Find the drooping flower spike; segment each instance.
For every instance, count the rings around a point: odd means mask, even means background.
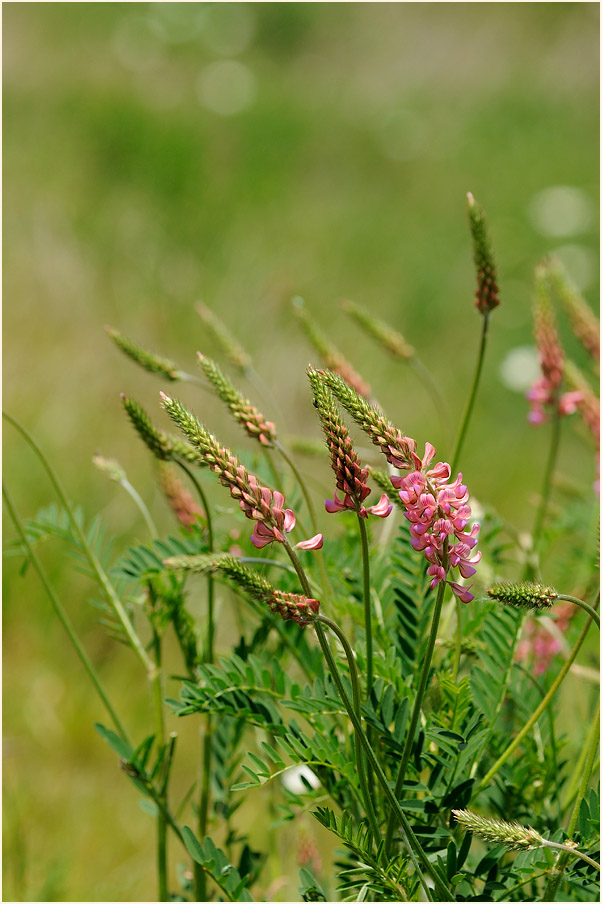
[[[262,576],[248,568],[234,556],[226,554],[206,555],[172,557],[164,560],[164,564],[170,568],[206,574],[217,573],[221,574],[259,603],[268,605],[272,611],[277,612],[285,620],[292,620],[301,625],[310,624],[318,616],[320,603],[317,599],[277,590]]]
[[[270,446],[276,438],[276,429],[274,423],[266,419],[251,402],[243,397],[226,377],[214,361],[198,352],[197,354],[200,365],[205,375],[216,391],[218,395],[226,404],[234,417],[251,438],[257,439],[263,446]]]
[[[533,311],[535,336],[537,345],[542,376],[537,379],[526,395],[531,407],[528,417],[529,422],[535,425],[543,424],[553,411],[562,416],[574,413],[583,396],[580,391],[561,393],[564,369],[564,355],[558,334],[550,297],[550,284],[547,266],[543,264],[536,269],[536,291]]]
[[[368,469],[362,467],[359,459],[353,448],[350,436],[338,413],[334,397],[316,370],[310,366],[307,371],[314,395],[314,404],[318,412],[330,454],[332,467],[335,474],[337,489],[344,497],[340,499],[335,490],[334,499],[325,500],[326,512],[333,513],[352,510],[365,519],[369,513],[384,518],[390,514],[393,507],[384,493],[377,504],[367,507],[362,503],[372,491],[366,482],[368,475]]]
[[[163,406],[172,419],[184,433],[189,441],[199,452],[202,459],[218,476],[221,483],[229,489],[231,497],[236,499],[246,517],[257,522],[251,540],[257,548],[262,548],[272,542],[285,542],[285,534],[293,530],[296,520],[293,510],[284,508],[285,500],[281,493],[260,485],[256,477],[249,474],[247,470],[229,450],[221,445],[206,429],[180,402],[161,393]],[[322,534],[317,535],[296,545],[298,549],[320,549],[323,542]]]

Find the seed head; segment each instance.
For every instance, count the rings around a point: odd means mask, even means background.
[[[572,283],[565,270],[557,259],[547,260],[547,270],[551,287],[567,312],[574,332],[592,358],[599,362],[600,355],[600,322],[590,307]]]
[[[204,463],[196,450],[191,444],[157,429],[146,412],[138,403],[122,394],[122,402],[133,426],[147,447],[158,460],[169,461],[178,459],[192,463],[200,464]]]
[[[250,437],[257,439],[265,446],[270,446],[276,438],[276,429],[273,423],[265,419],[261,413],[246,399],[239,393],[213,360],[204,356],[199,351],[198,356],[199,363],[208,380],[214,387],[218,395],[228,407],[234,417],[241,425]]]
[[[215,556],[205,555],[172,557],[163,561],[166,566],[178,570],[185,570],[204,574],[213,573],[220,573],[250,597],[260,603],[268,605],[272,611],[277,612],[285,620],[293,620],[302,625],[306,625],[314,621],[319,611],[319,600],[296,594],[282,592],[276,589],[262,576],[248,568],[235,557],[227,554],[221,554]]]
[[[480,836],[486,841],[505,845],[511,850],[529,850],[546,845],[546,841],[537,831],[530,827],[523,826],[515,822],[511,823],[480,816],[467,810],[452,809],[452,812],[457,822],[469,831]]]
[[[488,588],[487,593],[493,599],[515,607],[542,610],[550,609],[559,594],[552,588],[539,584],[524,582],[522,583],[503,583],[495,584]]]
[[[475,304],[478,310],[483,314],[491,311],[500,304],[498,283],[494,258],[483,209],[475,200],[472,194],[467,193],[469,222],[473,243],[473,251],[477,277],[477,288],[475,298]]]

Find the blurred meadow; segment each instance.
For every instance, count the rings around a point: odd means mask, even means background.
[[[103,331],[105,323],[195,373],[195,351],[220,358],[194,309],[200,299],[220,316],[244,345],[278,405],[259,400],[284,435],[322,439],[303,371],[318,360],[291,312],[291,298],[299,294],[324,331],[367,380],[390,417],[422,445],[428,438],[444,461],[452,454],[428,396],[411,371],[383,354],[338,307],[343,298],[355,300],[402,332],[432,370],[457,425],[472,377],[481,326],[473,302],[475,280],[466,214],[466,191],[471,191],[486,210],[500,274],[502,305],[493,313],[483,383],[461,466],[474,498],[486,500],[520,530],[530,530],[547,446],[546,429],[528,426],[524,390],[531,379],[532,350],[531,305],[533,267],[546,253],[556,253],[593,308],[598,310],[599,5],[588,3],[4,3],[4,407],[33,433],[88,518],[99,512],[115,538],[115,554],[145,536],[143,523],[127,496],[91,465],[96,450],[119,460],[161,526],[169,525],[170,514],[155,484],[152,464],[122,413],[119,392],[128,392],[164,424],[157,400],[161,384],[120,355]],[[4,900],[148,900],[156,893],[151,865],[153,826],[91,723],[104,716],[31,569],[21,577],[19,560],[4,558]],[[87,579],[74,573],[59,544],[44,548],[44,562],[92,657],[134,731],[148,721],[149,695],[130,653],[110,641],[98,625]],[[4,477],[23,518],[54,500],[50,484],[17,433],[4,427]],[[595,477],[592,444],[576,418],[564,427],[559,469],[568,479],[555,498],[569,513],[572,488],[587,492]],[[186,385],[177,394],[226,442],[246,457],[252,453],[215,400]],[[569,727],[579,745],[588,688],[566,681]],[[299,457],[319,503],[329,486],[328,465]],[[585,354],[562,319],[561,334],[569,356],[587,369]],[[284,885],[274,874],[273,900],[297,897],[295,878]],[[192,739],[197,727],[181,719],[177,731]],[[208,491],[223,506],[227,500],[217,482]],[[15,538],[9,519],[5,520],[5,547]],[[258,814],[255,832],[268,831]],[[546,577],[555,581],[553,556]]]

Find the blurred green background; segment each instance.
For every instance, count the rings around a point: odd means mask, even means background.
[[[148,460],[120,411],[119,392],[126,391],[158,416],[158,383],[122,358],[103,332],[105,322],[195,373],[195,351],[217,355],[193,307],[201,299],[220,315],[243,343],[286,414],[281,432],[320,438],[303,372],[316,359],[289,310],[296,293],[366,379],[392,419],[421,444],[429,438],[443,459],[451,456],[426,393],[411,373],[381,353],[338,308],[343,297],[362,303],[402,332],[435,374],[457,423],[473,372],[480,326],[473,304],[474,276],[465,208],[467,190],[486,208],[499,267],[503,305],[494,313],[483,385],[462,465],[472,495],[489,502],[521,529],[530,529],[547,436],[526,423],[527,404],[503,375],[505,362],[519,383],[529,377],[508,353],[531,344],[531,283],[534,264],[547,252],[556,252],[595,309],[599,295],[598,242],[598,4],[590,3],[4,3],[3,10],[4,98],[4,407],[31,430],[88,516],[100,511],[116,537],[116,551],[145,533],[135,509],[90,463],[96,449],[118,458],[163,525],[170,523]],[[32,572],[20,579],[17,562],[8,558],[4,567],[5,900],[144,900],[155,896],[151,849],[154,828],[90,724],[103,716]],[[43,558],[95,662],[134,726],[147,724],[148,695],[132,657],[105,638],[87,601],[89,584],[71,572],[59,547],[50,543]],[[4,477],[24,516],[52,500],[51,488],[32,456],[8,426],[4,432]],[[595,477],[591,444],[577,422],[564,430],[560,465],[586,493]],[[179,393],[225,441],[246,448],[216,403],[186,387]],[[563,320],[563,342],[578,364],[588,364]],[[296,897],[296,878],[277,894]],[[178,730],[191,739],[196,727],[178,723]]]

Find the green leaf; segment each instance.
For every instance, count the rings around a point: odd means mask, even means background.
[[[107,728],[100,723],[94,723],[95,728],[99,734],[120,757],[128,761],[132,761],[134,757],[134,752],[127,742],[112,730]]]

